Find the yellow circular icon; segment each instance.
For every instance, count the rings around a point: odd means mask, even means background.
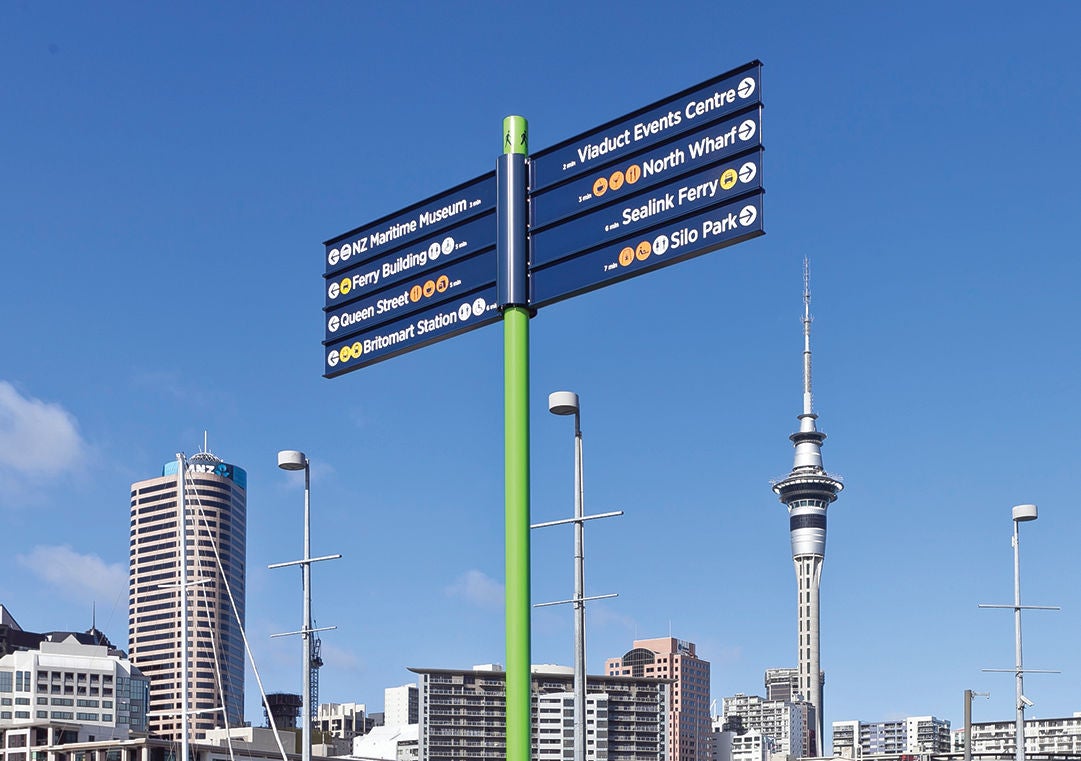
[[[448,289],[449,285],[449,278],[445,275],[440,275],[437,279],[435,285],[436,289],[439,293],[443,293]]]
[[[642,241],[637,246],[635,252],[636,258],[640,261],[645,261],[650,255],[652,251],[652,247],[649,241]]]
[[[351,279],[345,277],[340,283],[340,293],[343,295],[348,294],[351,289]]]
[[[625,179],[627,183],[633,185],[641,178],[641,170],[640,166],[636,164],[632,164],[625,170]]]
[[[722,173],[720,179],[720,184],[723,190],[728,190],[735,186],[738,179],[738,174],[736,170],[732,168],[728,168]]]
[[[415,285],[410,288],[409,295],[410,301],[414,303],[418,301],[422,298],[423,293],[421,285]]]
[[[616,191],[620,189],[623,186],[625,177],[623,171],[617,170],[609,177],[609,186],[611,190]]]
[[[353,358],[359,358],[363,352],[363,344],[359,341],[357,341],[352,344],[351,351]]]
[[[425,297],[430,297],[434,294],[436,286],[434,280],[429,280],[424,283],[423,288],[423,293]]]
[[[593,184],[592,191],[594,196],[599,197],[604,195],[608,189],[608,180],[604,177],[598,177]]]
[[[629,246],[622,249],[619,254],[618,260],[620,265],[625,267],[629,265],[633,262],[635,253],[633,249]]]
[[[343,347],[338,351],[339,357],[340,362],[347,362],[351,357],[350,351],[350,347],[348,345]]]

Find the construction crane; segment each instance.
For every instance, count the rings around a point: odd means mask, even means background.
[[[321,640],[316,632],[312,632],[310,639],[311,657],[310,662],[311,664],[309,676],[310,714],[309,720],[314,720],[318,718],[319,696],[319,670],[323,663],[321,656]]]

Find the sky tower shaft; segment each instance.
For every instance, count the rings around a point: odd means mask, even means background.
[[[817,415],[813,412],[811,374],[809,269],[806,258],[804,262],[803,369],[803,403],[799,431],[790,436],[795,448],[793,469],[787,476],[773,485],[773,490],[789,510],[792,551],[797,580],[797,638],[798,688],[804,699],[812,703],[815,710],[815,720],[813,724],[812,755],[823,754],[823,703],[820,652],[820,580],[825,551],[827,507],[836,499],[843,486],[841,481],[827,474],[822,465],[821,447],[826,435],[816,429]]]

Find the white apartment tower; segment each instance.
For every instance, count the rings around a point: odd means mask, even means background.
[[[822,462],[821,447],[826,435],[815,428],[817,416],[813,411],[812,396],[810,333],[811,321],[808,264],[804,260],[803,369],[803,405],[799,431],[790,436],[795,448],[794,463],[791,473],[773,485],[773,490],[789,511],[792,552],[797,579],[798,663],[798,690],[813,705],[815,716],[812,755],[822,754],[823,722],[823,680],[820,659],[820,603],[819,590],[825,549],[827,509],[843,488],[842,482],[826,473]]]
[[[769,700],[753,695],[739,694],[722,698],[722,725],[739,726],[746,730],[759,732],[768,739],[773,751],[785,754],[793,758],[799,758],[811,756],[809,723],[813,722],[813,710],[809,703],[801,701]],[[739,746],[734,741],[733,750]],[[742,736],[737,730],[736,736]]]
[[[178,460],[165,464],[161,476],[132,484],[130,513],[129,632],[130,659],[149,680],[150,733],[178,741],[182,735],[181,712],[188,708],[190,736],[199,740],[209,728],[243,725],[244,653],[241,633],[245,612],[246,506],[246,471],[203,451],[186,461],[185,516],[180,515]],[[182,695],[183,674],[181,569],[187,567],[188,697]],[[186,523],[186,537],[177,528]]]
[[[575,728],[573,707],[575,695],[572,690],[566,692],[544,693],[536,696],[536,737],[537,751],[533,757],[537,761],[574,761],[574,742],[568,743],[566,738],[573,737]],[[586,761],[609,761],[608,745],[609,735],[609,695],[604,692],[591,692],[587,694],[585,712],[587,745],[585,755]]]
[[[418,707],[419,703],[419,696],[417,684],[406,684],[397,687],[385,688],[384,693],[384,726],[405,726],[418,723],[419,719]]]

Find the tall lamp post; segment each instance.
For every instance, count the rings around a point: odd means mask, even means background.
[[[575,424],[574,518],[532,524],[532,529],[569,523],[574,523],[574,598],[567,600],[538,604],[533,607],[573,603],[575,611],[574,626],[575,647],[574,660],[574,761],[585,761],[586,751],[586,730],[585,601],[610,598],[618,595],[610,594],[586,597],[584,591],[584,521],[622,515],[622,510],[588,516],[584,516],[582,448],[582,436],[580,424],[580,410],[578,394],[568,391],[559,391],[549,394],[549,412],[561,416],[573,415]]]
[[[1022,644],[1021,611],[1025,609],[1058,610],[1058,606],[1034,606],[1021,604],[1019,560],[1019,523],[1033,521],[1038,517],[1037,505],[1032,504],[1023,504],[1012,507],[1013,534],[1012,538],[1014,573],[1014,605],[979,605],[986,608],[1012,608],[1014,612],[1015,626],[1015,666],[1012,670],[1015,675],[1015,702],[1016,706],[1015,727],[1015,761],[1025,761],[1024,732],[1024,721],[1025,707],[1034,705],[1023,693],[1023,675],[1025,671],[1037,673],[1059,673],[1054,671],[1027,669],[1023,667]],[[987,671],[1009,671],[1004,669],[983,669]],[[970,739],[966,737],[966,744],[970,743]]]
[[[1023,673],[1021,608],[1019,557],[1019,523],[1036,520],[1038,516],[1037,506],[1033,504],[1024,504],[1012,507],[1013,533],[1014,591],[1015,644],[1016,720],[1015,734],[1016,750],[1015,755],[1016,761],[1025,761],[1024,733],[1024,722],[1025,706],[1029,701],[1023,694]]]
[[[586,695],[585,672],[585,625],[584,584],[583,466],[579,400],[576,393],[568,391],[558,391],[549,395],[549,409],[552,414],[563,416],[574,415],[575,456],[574,495],[574,634],[575,641],[574,662],[574,689],[575,761],[585,761],[585,709]]]
[[[297,565],[302,566],[303,588],[303,628],[298,632],[290,632],[273,636],[301,635],[303,647],[302,735],[302,761],[311,761],[311,670],[312,666],[311,651],[311,635],[315,632],[337,628],[332,626],[316,629],[312,628],[311,609],[311,588],[310,567],[313,562],[341,558],[340,554],[312,558],[310,554],[310,462],[304,453],[296,450],[283,450],[278,452],[278,468],[289,471],[304,470],[304,554],[302,560],[273,564],[267,568],[276,568]]]

